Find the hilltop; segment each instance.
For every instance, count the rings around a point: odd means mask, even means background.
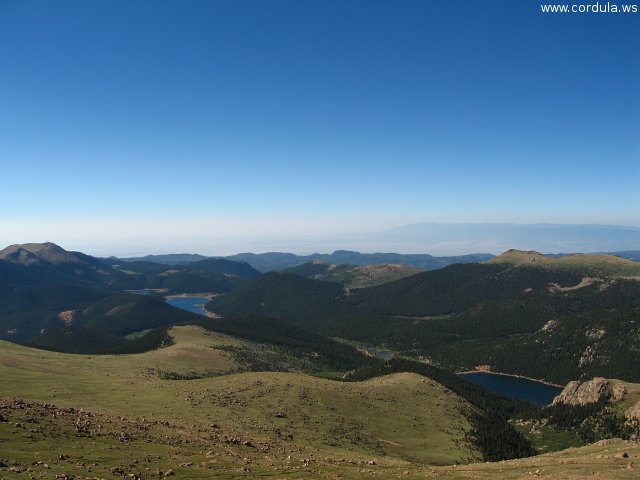
[[[410,276],[420,272],[419,269],[406,265],[395,265],[389,264],[360,266],[345,264],[340,265],[332,264],[327,264],[318,259],[295,267],[282,270],[282,273],[292,274],[317,280],[321,280],[340,284],[349,289],[366,287],[378,285]]]
[[[0,251],[0,283],[5,283],[15,287],[28,287],[50,285],[81,285],[113,290],[153,288],[177,293],[192,292],[204,292],[217,293],[229,291],[247,279],[261,274],[245,262],[236,262],[231,260],[202,258],[183,266],[162,265],[154,262],[144,261],[133,262],[124,264],[116,259],[98,259],[79,252],[69,252],[57,245],[49,242],[42,244],[34,244],[12,245]]]
[[[122,263],[123,261],[130,262],[143,262],[158,263],[166,265],[175,266],[207,259],[208,257],[198,254],[181,253],[177,254],[146,255],[141,257],[132,257],[124,258],[110,257],[103,260],[110,262]]]
[[[126,276],[114,271],[111,267],[92,257],[78,252],[69,252],[52,243],[48,242],[43,244],[33,244],[11,245],[0,251],[0,282],[23,286],[69,283],[109,287],[116,287],[128,288]]]
[[[555,257],[546,256],[534,251],[521,251],[512,249],[486,262],[490,264],[505,264],[517,266],[533,266],[550,269],[583,270],[588,270],[593,274],[609,277],[640,277],[640,262],[612,255],[600,254],[577,254]]]

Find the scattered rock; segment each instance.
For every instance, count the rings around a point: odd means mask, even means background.
[[[585,332],[585,335],[588,339],[593,340],[598,340],[602,338],[606,333],[607,332],[603,329],[590,329]]]
[[[627,452],[619,452],[615,454],[615,458],[618,459],[624,459],[629,457],[629,456]]]
[[[117,475],[123,475],[125,474],[124,470],[120,467],[111,467],[110,470],[112,474]]]

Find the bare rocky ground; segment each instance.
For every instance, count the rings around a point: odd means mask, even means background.
[[[283,440],[261,441],[250,438],[237,437],[214,424],[207,428],[129,416],[113,416],[70,408],[63,408],[47,403],[28,402],[20,399],[0,398],[0,479],[45,479],[70,480],[176,478],[187,479],[210,478],[323,478],[327,479],[358,478],[548,478],[582,479],[591,478],[630,479],[640,477],[640,447],[637,443],[614,440],[601,441],[593,445],[522,460],[436,467],[407,462],[371,459],[356,455],[349,456],[331,455],[316,448],[290,447]],[[274,412],[275,417],[287,417],[281,412]]]

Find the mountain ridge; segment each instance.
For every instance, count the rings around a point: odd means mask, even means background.
[[[433,270],[454,263],[467,263],[484,261],[494,257],[490,254],[478,253],[464,255],[439,257],[428,254],[401,254],[390,252],[364,253],[348,250],[336,250],[329,254],[317,253],[306,255],[298,255],[286,252],[240,253],[223,257],[205,257],[196,254],[189,262],[201,260],[208,258],[221,258],[229,260],[246,262],[263,273],[276,270],[282,270],[318,260],[328,264],[348,264],[360,266],[386,264],[405,265],[424,270]],[[145,261],[160,262],[165,257],[173,258],[173,254],[152,256],[123,258],[118,260],[125,262]],[[182,254],[178,254],[181,259],[188,258]],[[110,262],[114,261],[111,257]]]

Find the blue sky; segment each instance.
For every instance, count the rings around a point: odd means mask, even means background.
[[[0,0],[0,147],[2,222],[0,244],[49,239],[94,252],[184,249],[233,251],[237,241],[250,239],[259,251],[261,238],[372,232],[412,222],[554,222],[640,225],[640,61],[640,15],[544,15],[535,1],[383,1],[379,0],[203,1],[60,1]]]

